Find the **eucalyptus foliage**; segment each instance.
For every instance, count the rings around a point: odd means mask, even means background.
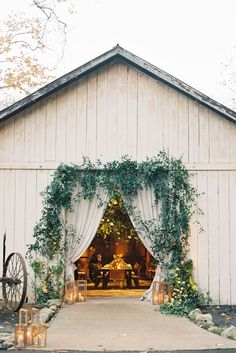
[[[188,238],[190,234],[190,220],[193,214],[198,209],[196,205],[197,192],[190,182],[190,175],[180,159],[170,158],[166,152],[162,151],[155,158],[148,158],[143,162],[139,163],[126,156],[119,161],[109,162],[103,165],[99,160],[93,164],[88,158],[84,158],[81,166],[61,164],[54,173],[53,180],[42,194],[43,198],[43,209],[41,218],[34,228],[34,234],[35,242],[29,246],[29,255],[35,253],[41,258],[46,258],[48,263],[60,253],[60,261],[63,261],[65,242],[64,236],[68,226],[63,220],[63,211],[72,211],[72,195],[77,184],[81,185],[81,190],[75,197],[78,202],[83,198],[90,199],[96,196],[97,187],[105,187],[109,197],[116,197],[120,193],[131,202],[126,202],[127,209],[136,219],[138,226],[137,232],[141,232],[152,241],[152,248],[155,258],[162,262],[167,255],[170,259],[169,268],[181,267],[186,261],[188,250]],[[153,187],[156,203],[160,203],[160,217],[158,223],[153,220],[144,222],[137,211],[132,206],[132,199],[137,193],[139,189]]]

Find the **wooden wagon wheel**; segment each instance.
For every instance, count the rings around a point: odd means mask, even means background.
[[[27,288],[27,274],[25,262],[21,254],[17,253],[11,253],[8,257],[5,263],[3,274],[4,282],[3,280],[2,286],[3,298],[7,308],[13,311],[18,311],[22,306],[25,300]]]

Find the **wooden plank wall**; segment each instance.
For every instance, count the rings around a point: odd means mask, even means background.
[[[236,259],[233,252],[236,247],[236,223],[235,219],[236,203],[236,125],[230,122],[167,86],[123,63],[119,62],[108,65],[82,79],[42,102],[38,103],[0,125],[0,235],[6,230],[8,238],[8,252],[16,250],[24,253],[26,246],[32,239],[32,230],[36,220],[40,218],[41,204],[40,191],[44,189],[48,182],[53,169],[60,162],[80,163],[84,155],[95,161],[99,157],[103,162],[119,158],[126,154],[139,161],[155,155],[164,148],[175,157],[181,156],[189,169],[195,171],[192,181],[203,194],[198,201],[205,214],[198,218],[205,230],[201,233],[197,224],[192,221],[191,255],[195,264],[195,275],[200,287],[206,294],[208,290],[214,302],[225,304],[236,304],[236,264]],[[0,254],[3,248],[0,240]]]
[[[103,161],[116,159],[125,153],[141,162],[147,156],[152,156],[164,148],[172,155],[178,157],[183,155],[184,162],[194,164],[236,163],[236,130],[235,125],[167,86],[122,63],[109,65],[91,74],[76,83],[21,113],[0,125],[0,162],[15,163],[71,162],[80,163],[83,155],[95,160],[99,157]]]

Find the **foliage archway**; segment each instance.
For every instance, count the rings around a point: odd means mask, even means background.
[[[82,191],[76,195],[78,202],[82,198],[88,199],[96,196],[97,187],[105,187],[110,197],[114,197],[119,190],[127,199],[132,199],[139,189],[153,187],[156,203],[161,202],[161,207],[159,223],[156,227],[151,220],[146,222],[138,219],[139,229],[152,239],[152,249],[156,258],[162,261],[165,256],[170,256],[168,267],[170,279],[174,285],[174,298],[173,302],[164,306],[163,310],[180,314],[186,314],[195,304],[197,296],[196,287],[192,277],[193,267],[192,262],[188,257],[188,240],[190,233],[190,221],[193,213],[199,212],[196,201],[198,196],[197,191],[190,183],[190,175],[180,159],[170,158],[166,152],[162,151],[155,158],[148,158],[143,162],[139,163],[126,156],[119,161],[109,162],[103,165],[100,161],[93,163],[85,157],[81,166],[61,164],[54,173],[53,180],[42,194],[43,198],[43,209],[41,218],[34,228],[34,236],[35,242],[29,246],[29,256],[35,276],[34,288],[37,301],[45,301],[51,297],[60,296],[63,285],[63,266],[66,247],[64,233],[68,236],[75,236],[75,232],[72,226],[67,224],[63,220],[63,211],[72,211],[71,197],[78,182],[82,187]],[[134,213],[135,217],[140,217],[133,209],[129,211]]]

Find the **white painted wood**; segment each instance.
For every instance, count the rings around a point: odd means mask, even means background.
[[[14,160],[14,139],[15,119],[13,118],[8,119],[10,120],[5,121],[4,138],[4,161],[9,162],[13,162]]]
[[[88,78],[88,93],[87,114],[87,120],[86,137],[87,135],[86,142],[86,155],[90,156],[90,157],[92,161],[96,161],[97,157],[97,153],[96,149],[97,143],[97,111],[96,107],[97,101],[97,72],[93,73],[91,73]]]
[[[0,125],[0,162],[3,162],[4,161],[4,157],[5,143],[4,135],[5,133],[5,124],[3,121]]]
[[[168,105],[169,109],[168,108],[169,116],[169,152],[171,156],[175,157],[179,157],[179,110],[178,93],[172,89],[169,89],[168,101]]]
[[[15,201],[14,199],[15,205],[14,204],[15,211],[14,234],[14,247],[15,251],[19,252],[24,255],[25,253],[26,246],[25,227],[25,220],[26,222],[25,213],[26,204],[25,181],[25,171],[23,170],[17,170],[19,171],[15,171]]]
[[[230,161],[230,132],[229,127],[230,129],[230,123],[224,119],[223,120],[220,116],[219,118],[219,142],[218,140],[219,146],[219,151],[218,162],[221,163],[229,163]]]
[[[138,110],[137,104],[133,103],[137,101],[137,92],[138,88],[137,84],[138,80],[138,74],[137,70],[136,70],[130,66],[128,66],[128,74],[127,101],[127,152],[131,157],[136,159],[137,157],[137,137],[138,129],[137,131],[138,126],[137,122],[138,116],[137,110]]]
[[[236,142],[235,144],[236,138],[236,124],[230,123],[229,122],[230,138],[230,162],[232,163],[236,163]]]
[[[158,151],[159,151],[158,146],[157,134],[158,132],[158,119],[157,115],[158,99],[157,83],[154,79],[150,78],[148,78],[147,95],[147,115],[146,119],[147,131],[147,141],[148,141],[147,145],[146,156],[150,156],[151,157],[157,155]]]
[[[107,152],[107,160],[111,160],[116,159],[117,136],[116,132],[117,130],[117,87],[117,64],[112,64],[108,66],[108,83],[107,81],[108,86],[108,90],[109,94],[108,93],[107,110],[108,118],[107,123],[108,121],[107,128],[107,134],[108,135],[104,136],[104,140],[106,140]]]
[[[165,151],[169,153],[169,113],[170,108],[169,105],[169,87],[165,85],[163,85],[163,94],[164,96],[162,101],[163,103],[163,147]]]
[[[201,163],[209,163],[210,161],[210,155],[209,136],[209,120],[208,113],[209,115],[208,109],[204,108],[206,107],[199,106],[199,144],[198,157],[198,161]]]
[[[24,112],[23,114],[19,114],[15,119],[14,130],[14,160],[18,162],[20,162],[24,161],[25,138],[25,116]]]
[[[208,207],[208,174],[205,170],[197,173],[197,183],[198,191],[200,195],[198,199],[198,203],[199,207],[204,213],[204,214],[197,217],[199,223],[198,228],[197,246],[198,248],[197,260],[198,268],[198,278],[197,280],[200,291],[206,295],[208,294],[209,288],[209,250],[208,227],[208,211],[207,213]]]
[[[30,245],[33,241],[33,231],[34,227],[36,224],[36,220],[37,200],[39,195],[37,195],[37,177],[36,173],[38,173],[34,170],[27,170],[29,171],[25,171],[25,243]]]
[[[94,160],[99,157],[104,162],[120,158],[122,154],[126,154],[139,161],[155,155],[164,148],[171,155],[182,157],[187,169],[197,173],[193,180],[200,191],[207,191],[200,197],[199,202],[205,214],[199,219],[204,227],[204,233],[199,233],[199,226],[192,224],[191,253],[194,261],[196,278],[200,288],[205,293],[209,290],[214,302],[223,304],[236,303],[236,265],[234,256],[236,227],[235,221],[236,205],[236,125],[232,123],[162,83],[138,71],[134,67],[121,63],[114,62],[83,78],[69,87],[24,111],[0,125],[0,231],[6,228],[9,238],[8,250],[12,251],[19,246],[23,247],[32,240],[33,226],[40,217],[42,208],[40,192],[44,189],[51,178],[50,174],[55,170],[60,162],[74,162],[80,164],[84,155]],[[24,241],[19,241],[24,234]]]
[[[209,125],[210,131],[209,135],[210,147],[210,162],[213,163],[218,163],[219,161],[219,127],[220,129],[219,122],[220,118],[211,112],[209,110]]]
[[[190,236],[189,240],[190,248],[190,258],[192,259],[194,266],[194,278],[196,282],[198,278],[198,251],[200,251],[198,248],[198,231],[197,216],[195,213],[192,218],[190,224]],[[191,178],[191,182],[194,187],[197,188],[197,177],[196,172]]]
[[[236,274],[235,276],[236,268],[236,258],[235,254],[236,244],[236,219],[235,215],[236,205],[236,172],[234,171],[235,172],[230,172],[229,177],[229,194],[230,200],[229,198],[230,216],[230,252],[228,256],[229,256],[230,262],[230,271],[231,287],[230,289],[231,303],[234,304],[236,303]]]
[[[55,161],[56,159],[56,133],[57,129],[56,125],[57,121],[56,119],[57,107],[57,99],[56,95],[51,96],[46,102],[46,108],[47,112],[46,117],[46,121],[45,152],[45,161]]]
[[[15,171],[13,170],[7,170],[9,171],[5,171],[5,187],[4,208],[4,219],[5,217],[4,226],[7,237],[6,246],[7,244],[7,252],[10,253],[15,251],[15,197]]]
[[[229,181],[228,172],[224,171],[219,172],[219,279],[220,287],[219,300],[220,304],[230,304],[230,259],[229,255],[230,251],[230,240],[229,217]]]
[[[0,171],[0,254],[4,253],[3,252],[3,237],[5,230],[5,209],[4,205],[5,201],[5,173],[4,171]],[[0,276],[2,276],[3,269],[2,266],[2,262],[0,259]],[[0,298],[2,298],[2,294],[1,287],[0,285]],[[1,258],[2,260],[2,255]]]
[[[68,163],[72,162],[76,162],[76,127],[77,119],[76,115],[77,109],[77,85],[75,82],[69,89],[68,87],[67,98],[67,116],[66,137],[66,162]]]
[[[35,116],[35,161],[42,162],[40,161],[45,161],[45,145],[46,125],[46,101],[42,101],[44,102],[41,102],[36,105]]]
[[[81,162],[82,158],[82,156],[86,156],[86,146],[87,124],[87,120],[86,116],[87,112],[87,96],[88,82],[87,78],[83,78],[78,82],[77,95],[77,114],[76,135],[76,157],[77,163]]]
[[[148,123],[146,122],[148,118],[147,117],[147,94],[148,80],[147,76],[141,73],[138,73],[138,109],[138,129],[137,133],[138,131],[137,139],[138,137],[137,146],[137,152],[138,150],[137,160],[140,161],[144,160],[147,154],[146,152],[148,147]]]
[[[23,112],[25,118],[19,114],[5,123],[0,138],[2,160],[16,162],[23,161],[27,162],[64,161],[68,162],[73,161],[80,163],[83,154],[93,158],[106,154],[106,160],[119,159],[122,154],[135,155],[139,149],[139,160],[155,154],[164,147],[172,155],[179,157],[183,156],[184,162],[197,163],[231,163],[236,160],[234,149],[236,132],[236,126],[203,107],[163,84],[158,82],[124,63],[113,63],[100,70],[106,73],[101,76],[98,72],[82,79],[71,88],[65,89],[41,103]],[[137,93],[137,78],[139,78],[139,84],[141,91]],[[21,158],[24,149],[24,159]],[[96,79],[91,78],[97,75]],[[139,119],[137,124],[137,114]]]
[[[179,127],[179,134],[178,138],[179,150],[179,156],[182,157],[182,161],[186,163],[188,162],[188,158],[189,138],[189,123],[188,119],[189,115],[189,99],[182,95],[179,95],[178,99],[179,103],[179,109],[178,113],[179,117],[179,123],[178,121]]]
[[[96,148],[97,152],[97,158],[104,162],[106,158],[107,151],[106,138],[104,140],[104,136],[107,136],[107,127],[108,121],[107,123],[108,118],[107,109],[107,97],[108,93],[107,86],[107,68],[105,68],[98,71],[98,85],[97,90],[98,88],[97,101],[97,144]]]
[[[116,136],[117,144],[117,149],[116,154],[121,156],[127,154],[127,133],[128,135],[127,126],[127,72],[127,65],[123,64],[124,63],[119,63],[118,66],[118,79],[117,86],[118,84],[117,91],[118,89],[117,104],[118,108],[117,109],[117,138]]]
[[[36,121],[35,114],[35,106],[33,106],[25,110],[24,125],[24,144],[25,142],[24,149],[24,162],[28,163],[29,162],[34,162],[35,160],[35,125]]]
[[[12,169],[17,170],[21,169],[30,170],[55,170],[60,164],[60,162],[35,163],[7,163],[3,162],[5,163],[0,163],[0,170],[7,170]],[[235,171],[236,169],[236,164],[222,164],[216,163],[208,164],[204,164],[198,163],[200,164],[184,163],[185,167],[190,171]],[[79,166],[81,161],[78,161]]]
[[[199,133],[198,128],[199,130],[199,125],[198,121],[199,113],[198,104],[190,99],[189,100],[189,162],[192,163],[196,163],[198,160],[198,155],[199,137]]]
[[[220,292],[219,285],[219,269],[220,271],[219,264],[219,209],[218,186],[218,173],[212,171],[208,173],[208,221],[209,253],[209,292],[212,299],[212,304],[219,303],[219,296]]]
[[[41,191],[42,193],[45,189],[48,183],[48,174],[47,170],[38,170],[36,174],[36,221],[38,222],[41,216],[42,206],[42,200]]]
[[[157,126],[156,137],[156,141],[157,151],[159,151],[163,150],[164,146],[164,139],[163,135],[164,127],[164,110],[167,109],[167,108],[164,101],[165,96],[164,93],[164,86],[161,82],[156,82],[155,91],[156,96],[157,100],[156,117]]]
[[[67,89],[64,89],[64,90],[58,93],[57,96],[56,114],[57,118],[56,129],[56,160],[60,162],[64,162],[65,161],[66,153],[66,138],[67,106]]]

